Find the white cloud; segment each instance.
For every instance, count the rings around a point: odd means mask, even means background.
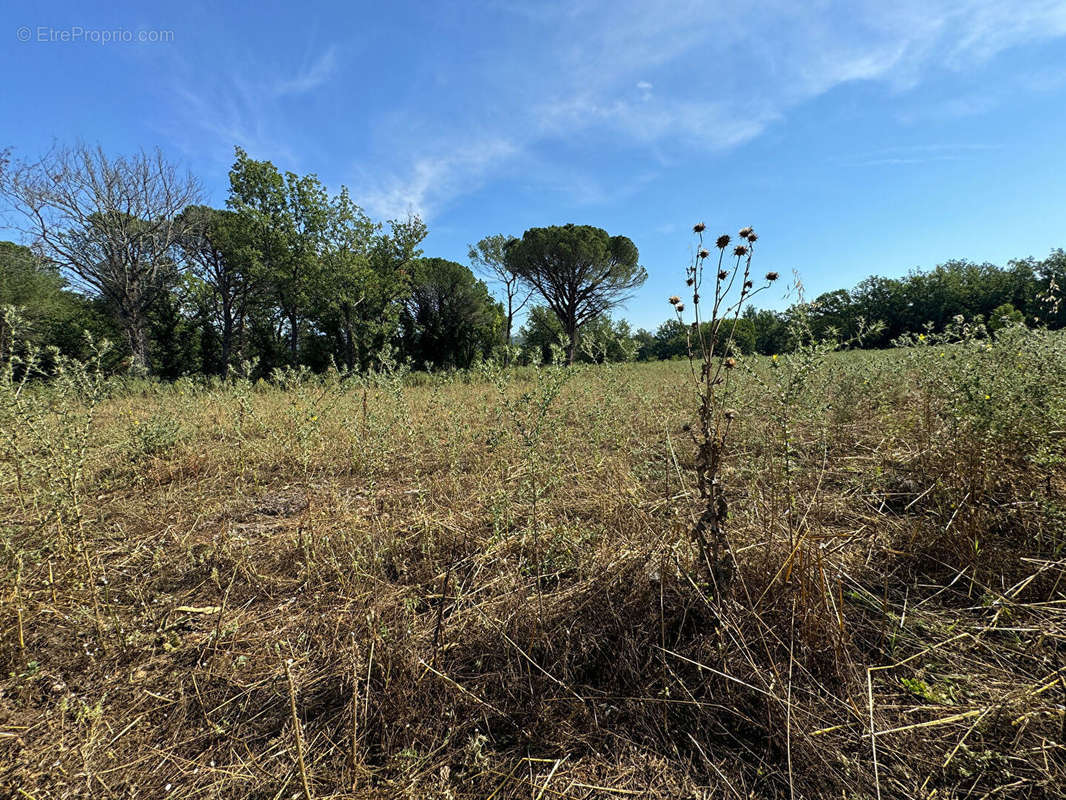
[[[473,188],[481,182],[489,171],[504,163],[519,151],[514,144],[504,139],[480,142],[462,149],[431,155],[418,155],[403,174],[383,177],[379,175],[363,175],[355,188],[355,198],[369,212],[379,218],[402,218],[409,214],[417,214],[425,219],[433,214],[442,203]]]
[[[570,179],[575,197],[615,196],[598,190],[591,165],[574,170],[575,153],[630,152],[643,181],[649,164],[674,163],[692,151],[721,152],[753,140],[800,105],[845,84],[860,81],[881,83],[889,93],[903,94],[937,73],[963,73],[1010,48],[1066,35],[1066,4],[1060,0],[892,0],[827,0],[801,5],[788,0],[726,0],[712,4],[695,0],[545,0],[532,5],[505,0],[483,0],[484,23],[501,26],[476,39],[463,60],[411,68],[410,76],[445,75],[451,95],[424,97],[390,109],[368,108],[366,123],[370,145],[353,170],[359,202],[382,215],[438,213],[451,199],[474,191],[517,166],[537,165],[534,176],[552,191],[566,191]],[[187,82],[202,87],[184,98],[195,127],[230,142],[249,143],[265,154],[285,151],[291,144],[292,122],[285,113],[285,100],[326,87],[341,69],[338,51],[332,46],[298,70],[249,83],[239,75],[264,75],[262,65],[225,72],[213,82]],[[982,86],[943,101],[935,114],[982,114],[997,102]],[[567,163],[547,164],[545,152],[559,145],[568,150]],[[919,107],[905,111],[915,121],[935,112]],[[500,25],[499,14],[512,14],[512,24]],[[429,11],[422,20],[431,30],[434,22]],[[382,69],[409,67],[385,63]]]
[[[899,0],[887,6],[880,0],[796,5],[783,0],[726,3],[674,2],[568,0],[555,4],[539,4],[536,16],[527,19],[546,35],[544,49],[493,62],[493,69],[505,75],[511,96],[492,97],[512,110],[491,133],[512,143],[506,157],[484,159],[464,180],[454,173],[466,172],[463,131],[433,131],[438,145],[451,139],[459,143],[455,155],[438,157],[431,168],[418,160],[395,192],[419,206],[432,193],[431,209],[443,204],[451,193],[475,190],[515,154],[559,139],[571,146],[585,138],[607,140],[611,146],[654,149],[659,155],[680,149],[722,151],[750,141],[797,106],[850,81],[881,81],[889,91],[900,92],[918,85],[931,70],[963,71],[1019,44],[1066,34],[1066,4],[1056,0],[1003,4],[978,0]],[[943,104],[942,113],[965,114],[984,111],[995,101],[976,95],[953,99]],[[575,186],[587,180],[575,176]]]
[[[324,84],[335,72],[337,65],[337,47],[331,45],[311,64],[299,74],[291,78],[283,78],[276,81],[272,89],[274,96],[302,94],[313,90]]]
[[[175,54],[173,93],[176,98],[179,121],[168,132],[186,152],[202,152],[206,138],[212,156],[228,164],[232,159],[232,146],[238,145],[248,150],[252,157],[278,160],[294,169],[301,159],[286,123],[285,103],[293,98],[313,92],[326,84],[336,74],[339,64],[338,47],[331,45],[301,69],[292,71],[272,68],[255,56],[231,54],[232,64],[214,63],[212,75],[206,81],[195,66]]]

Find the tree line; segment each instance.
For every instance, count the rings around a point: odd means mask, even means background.
[[[469,266],[423,253],[427,227],[417,216],[374,222],[343,188],[331,194],[316,176],[284,172],[236,147],[225,208],[204,205],[199,182],[155,152],[113,157],[97,147],[57,147],[37,161],[14,161],[0,152],[0,192],[21,244],[0,241],[0,304],[20,307],[29,341],[81,356],[84,331],[116,341],[131,370],[170,378],[189,373],[220,374],[248,361],[262,374],[284,365],[365,370],[384,352],[393,352],[417,369],[464,368],[500,352],[505,359],[551,359],[561,342],[565,360],[671,359],[686,354],[688,332],[678,319],[667,320],[656,331],[636,330],[610,314],[648,277],[633,241],[598,228],[573,224],[529,229],[520,237],[489,235],[468,248]],[[1066,280],[1066,257],[1059,249],[1044,260],[1014,260],[1004,267],[958,260],[896,279],[869,277],[853,289],[830,292],[781,312],[750,308],[729,327],[735,350],[769,354],[790,349],[794,319],[801,313],[813,335],[853,338],[866,331],[862,346],[881,347],[907,331],[941,326],[957,314],[984,319],[993,327],[1007,321],[1063,327],[1066,313],[1058,303],[1058,289]]]

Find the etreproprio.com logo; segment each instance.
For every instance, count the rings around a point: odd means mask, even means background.
[[[19,26],[16,31],[16,40],[25,43],[78,43],[101,44],[137,44],[166,43],[174,41],[174,30],[134,30],[123,28],[94,28],[79,26],[60,27],[44,26]]]

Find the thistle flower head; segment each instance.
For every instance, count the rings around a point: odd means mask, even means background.
[[[719,271],[717,276],[720,281],[723,281],[727,279],[729,274],[728,271],[723,269]]]
[[[677,306],[680,302],[680,297],[675,295],[668,298],[668,302],[672,305]]]
[[[738,415],[737,410],[730,408],[729,409],[725,409],[724,414],[725,419],[731,421],[735,419]]]
[[[686,284],[689,286],[693,286],[694,282],[694,278],[690,277],[686,280]]]
[[[752,232],[748,235],[747,239],[750,243],[754,243],[758,238],[757,234],[753,232]]]
[[[772,282],[776,281],[779,277],[779,273],[775,271],[771,271],[766,274],[765,278],[768,282]]]
[[[704,259],[708,257],[710,255],[709,251],[705,249],[701,249],[699,252],[699,257]]]
[[[731,240],[728,235],[720,235],[716,241],[716,245],[719,249],[723,249],[728,246]]]
[[[736,359],[733,357],[729,357],[724,360],[724,366],[728,369],[732,369],[736,367],[737,363]]]
[[[748,248],[743,245],[739,245],[734,248],[733,254],[739,257],[748,254]]]
[[[707,228],[703,222],[699,222],[693,226],[693,231],[696,233],[700,233],[702,232]]]
[[[749,226],[744,228],[743,228],[738,232],[738,236],[743,239],[747,239],[753,232],[753,229]]]
[[[683,312],[684,308],[684,304],[679,302],[675,306],[675,310],[679,313]]]

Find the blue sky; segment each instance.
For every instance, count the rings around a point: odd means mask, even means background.
[[[142,2],[6,4],[0,12],[0,64],[5,96],[0,108],[0,144],[25,157],[41,153],[54,141],[81,139],[116,153],[156,145],[202,178],[209,203],[224,204],[234,144],[287,170],[317,173],[332,189],[344,184],[375,219],[420,212],[430,227],[426,253],[466,262],[466,245],[488,234],[570,222],[593,224],[635,240],[651,278],[623,312],[637,325],[652,327],[669,316],[665,298],[680,289],[692,246],[690,225],[704,219],[712,232],[757,228],[761,268],[800,274],[809,294],[853,285],[868,274],[897,275],[954,257],[1002,263],[1066,244],[1066,3],[909,0],[858,2],[539,2],[428,2],[182,3],[165,8]],[[115,31],[168,31],[166,42],[88,42]],[[764,305],[782,306],[781,297],[764,295]]]

